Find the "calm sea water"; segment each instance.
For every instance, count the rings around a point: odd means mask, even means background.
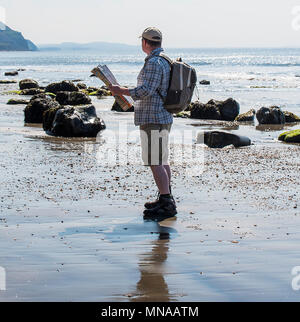
[[[238,100],[241,105],[241,112],[253,107],[258,108],[262,106],[278,105],[295,112],[300,108],[300,49],[254,49],[174,49],[166,50],[170,57],[175,58],[180,56],[185,61],[195,67],[199,80],[206,79],[212,81],[210,86],[198,86],[200,101],[205,102],[212,98],[221,99],[232,97]],[[54,81],[80,79],[92,86],[98,86],[102,83],[98,79],[90,78],[90,70],[98,64],[107,64],[114,73],[121,84],[129,86],[135,86],[138,72],[142,68],[145,54],[140,51],[130,54],[122,55],[89,51],[75,51],[53,52],[43,51],[39,52],[0,52],[0,66],[1,72],[25,67],[26,71],[21,73],[19,78],[35,78],[42,86]]]

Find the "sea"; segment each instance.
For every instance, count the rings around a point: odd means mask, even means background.
[[[180,49],[171,48],[164,51],[173,59],[179,57],[196,69],[198,81],[205,80],[210,81],[210,85],[202,85],[198,82],[193,99],[205,103],[211,99],[224,100],[230,97],[239,102],[241,114],[253,108],[258,111],[259,107],[276,105],[300,116],[300,48],[222,48]],[[141,50],[125,53],[104,52],[87,50],[68,50],[62,51],[12,52],[0,52],[0,73],[4,75],[5,71],[20,69],[26,69],[18,74],[17,80],[28,78],[36,79],[42,87],[50,83],[65,80],[79,80],[89,86],[100,86],[104,84],[96,77],[90,77],[92,69],[99,64],[106,64],[115,75],[121,85],[132,87],[136,85],[137,76],[144,63],[145,55]],[[101,110],[109,112],[112,104],[111,100],[103,100]],[[237,129],[245,134],[254,129],[241,127]],[[276,128],[271,136],[272,139],[276,139],[280,129]],[[0,97],[0,104],[6,103],[7,98]],[[257,132],[253,131],[252,135],[258,139]],[[272,133],[272,128],[266,130]],[[9,78],[2,76],[2,79]]]

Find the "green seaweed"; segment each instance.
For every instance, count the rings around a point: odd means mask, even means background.
[[[14,90],[10,91],[4,92],[2,93],[6,95],[15,94],[20,95],[22,92],[22,90]]]
[[[47,92],[44,94],[54,98],[56,97],[56,94],[49,92]]]
[[[278,140],[286,142],[295,143],[300,143],[300,129],[296,129],[298,130],[295,130],[284,132],[279,135]]]

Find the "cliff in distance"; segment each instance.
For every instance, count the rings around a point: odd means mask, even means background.
[[[30,40],[26,40],[23,36],[21,32],[18,32],[13,30],[4,24],[0,22],[0,51],[34,51],[38,50],[37,46],[32,42]]]

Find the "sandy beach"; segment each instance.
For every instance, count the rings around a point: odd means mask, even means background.
[[[23,125],[23,106],[5,106],[8,96],[1,96],[1,117],[0,132],[1,152],[0,253],[0,265],[6,270],[6,291],[0,291],[0,301],[112,301],[116,302],[143,301],[299,301],[300,293],[292,288],[292,268],[299,265],[299,170],[300,151],[298,145],[289,145],[278,142],[276,138],[282,129],[260,129],[253,125],[242,125],[237,128],[206,121],[176,118],[173,129],[223,129],[249,135],[253,142],[251,146],[239,149],[229,146],[222,149],[211,149],[203,145],[198,150],[204,157],[204,169],[196,176],[187,175],[183,166],[175,163],[173,167],[173,191],[178,207],[178,216],[160,222],[144,221],[142,215],[144,202],[155,197],[156,191],[148,168],[138,164],[110,165],[97,161],[97,153],[105,151],[105,146],[95,139],[66,139],[47,136],[41,126]],[[128,121],[130,130],[134,130],[132,114],[111,112],[112,98],[101,100],[93,99],[97,112],[105,121],[108,129],[116,129],[120,119]],[[139,148],[139,142],[128,142],[129,155],[135,156]],[[187,160],[185,167],[196,167],[201,157]]]

